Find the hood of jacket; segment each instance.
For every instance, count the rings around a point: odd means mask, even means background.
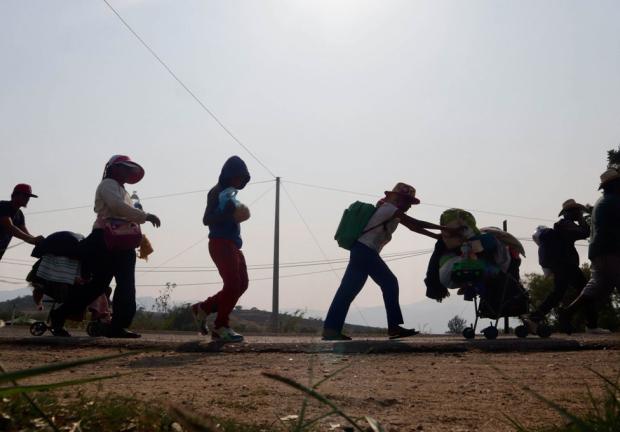
[[[222,188],[226,188],[231,186],[231,179],[235,177],[243,177],[243,183],[239,189],[243,189],[247,184],[250,180],[250,175],[247,167],[244,161],[240,157],[236,156],[231,156],[225,163],[220,174],[219,178],[218,183]]]

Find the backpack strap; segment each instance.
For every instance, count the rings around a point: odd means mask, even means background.
[[[383,225],[385,231],[386,229],[387,231],[387,224],[392,220],[396,218],[393,216],[383,222],[376,225],[363,231],[360,235],[360,237],[365,234]]]

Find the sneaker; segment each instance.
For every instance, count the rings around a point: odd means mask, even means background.
[[[221,342],[226,343],[236,343],[243,342],[244,338],[243,336],[237,333],[229,327],[221,327],[213,330],[212,333],[212,340]]]
[[[59,327],[55,328],[53,326],[50,330],[51,334],[56,337],[71,337],[71,334],[63,327]]]
[[[352,340],[352,338],[348,336],[343,334],[342,332],[330,329],[324,329],[322,336],[322,340],[327,341],[347,341]]]
[[[586,327],[586,333],[590,334],[601,335],[606,335],[611,333],[611,331],[607,329],[596,327],[597,328],[592,328]]]
[[[413,329],[407,329],[400,326],[397,326],[392,328],[388,330],[388,333],[389,339],[396,339],[408,337],[416,335],[420,333],[417,330]]]
[[[109,338],[119,338],[134,339],[141,338],[141,334],[125,329],[118,329],[110,327],[105,331],[104,335]]]
[[[64,328],[65,320],[61,317],[60,317],[57,309],[52,309],[49,314],[50,324],[49,329],[53,336],[62,337],[71,337],[71,334]]]
[[[209,331],[206,320],[207,314],[202,307],[202,302],[191,305],[190,307],[194,321],[198,330],[200,335],[207,336]]]

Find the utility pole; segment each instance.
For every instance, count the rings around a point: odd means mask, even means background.
[[[273,274],[273,286],[272,309],[272,330],[277,333],[279,330],[279,239],[280,229],[279,225],[280,201],[280,177],[276,177],[276,188],[275,211],[274,242]]]
[[[510,333],[509,324],[509,320],[508,316],[505,316],[504,319],[504,334],[508,334]],[[506,232],[508,231],[508,222],[509,221],[505,220],[503,222],[503,231]]]

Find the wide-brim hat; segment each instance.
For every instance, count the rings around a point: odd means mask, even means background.
[[[601,174],[600,178],[601,182],[599,188],[599,190],[604,188],[604,186],[611,182],[615,180],[620,179],[620,173],[617,169],[610,168],[602,174]]]
[[[142,166],[135,162],[131,160],[129,156],[123,155],[113,155],[110,159],[106,165],[106,171],[111,167],[117,165],[122,165],[126,167],[131,168],[127,177],[126,182],[129,184],[134,184],[139,182],[145,176],[145,171]]]
[[[573,199],[567,199],[562,205],[562,209],[558,216],[562,216],[566,212],[573,209],[578,209],[584,211],[587,209],[584,205],[578,203]]]
[[[397,183],[395,187],[390,191],[385,191],[385,195],[388,196],[396,194],[403,198],[407,199],[412,205],[416,205],[420,203],[420,200],[416,196],[416,189],[408,184],[400,182],[402,183]]]

